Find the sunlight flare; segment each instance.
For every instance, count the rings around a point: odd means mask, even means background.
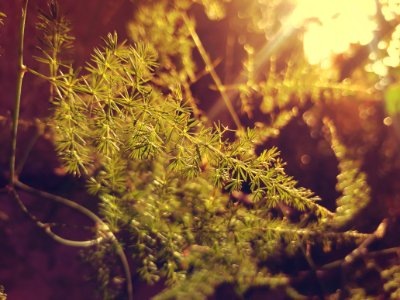
[[[343,53],[347,51],[351,44],[358,44],[365,45],[371,42],[374,36],[374,32],[377,26],[374,16],[376,13],[376,4],[374,0],[354,0],[350,1],[342,0],[337,0],[333,1],[327,0],[300,0],[290,19],[293,24],[306,24],[303,43],[306,57],[311,64],[319,64],[329,66],[330,59],[333,55]]]

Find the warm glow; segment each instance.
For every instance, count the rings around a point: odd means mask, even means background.
[[[351,44],[357,44],[366,45],[373,39],[374,31],[377,26],[374,17],[376,10],[376,5],[375,0],[298,0],[299,4],[291,17],[291,23],[299,25],[306,24],[306,30],[304,36],[304,49],[306,57],[311,64],[320,64],[324,66],[329,66],[329,62],[332,56],[347,51]]]

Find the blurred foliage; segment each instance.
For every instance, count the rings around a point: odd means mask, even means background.
[[[96,270],[86,279],[100,284],[97,290],[99,298],[107,300],[115,299],[122,296],[123,292],[124,279],[119,276],[120,270],[110,267],[118,265],[118,261],[115,252],[115,245],[107,241],[103,241],[86,251],[82,252],[82,256],[83,262],[87,264],[90,269]]]
[[[381,272],[381,275],[385,281],[384,288],[385,292],[388,292],[390,295],[390,299],[398,299],[400,296],[400,290],[399,286],[400,282],[400,267],[399,265],[395,265]]]
[[[351,158],[346,148],[339,140],[337,134],[336,129],[331,120],[325,118],[324,123],[329,129],[332,148],[339,163],[338,167],[339,169],[339,173],[337,177],[337,183],[336,187],[337,191],[342,193],[342,196],[337,199],[336,205],[337,205],[335,217],[332,221],[332,225],[337,226],[343,226],[354,218],[354,216],[365,208],[370,201],[370,189],[366,180],[366,174],[360,171],[360,164],[355,158]]]

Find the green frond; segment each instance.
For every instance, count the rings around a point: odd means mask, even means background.
[[[246,246],[248,256],[254,251],[261,257],[267,256],[283,243],[291,244],[296,236],[302,235],[301,230],[283,230],[288,224],[281,224],[279,220],[269,220],[258,225],[268,229],[262,233],[263,239],[248,232],[255,220],[259,220],[258,211],[245,213],[241,208],[225,207],[229,199],[216,188],[230,192],[241,191],[245,183],[250,186],[252,200],[258,209],[267,211],[283,203],[301,211],[308,210],[323,218],[327,212],[314,203],[316,199],[310,191],[296,187],[296,182],[284,172],[283,165],[275,148],[263,152],[258,157],[254,152],[253,143],[257,138],[257,132],[249,129],[235,143],[228,143],[223,136],[226,129],[219,126],[207,128],[200,122],[192,119],[192,110],[184,103],[179,89],[166,96],[152,91],[152,86],[146,78],[151,68],[141,71],[137,71],[144,63],[128,45],[115,45],[116,38],[110,35],[108,45],[101,50],[97,49],[92,59],[93,65],[88,67],[86,75],[66,77],[55,83],[60,92],[55,117],[65,138],[55,140],[60,154],[65,156],[72,147],[83,147],[85,152],[96,164],[88,181],[89,192],[97,194],[101,201],[101,212],[114,231],[126,228],[131,234],[132,242],[130,246],[138,263],[138,274],[150,283],[165,277],[170,283],[180,283],[187,275],[184,256],[186,247],[196,244],[202,247],[221,247],[230,254],[237,245]],[[208,265],[200,268],[190,279],[202,278],[201,271],[208,269]],[[61,115],[61,110],[78,112],[73,116]],[[214,282],[219,284],[228,277],[222,274]],[[127,66],[133,66],[134,72],[123,72]],[[253,239],[259,239],[261,244],[250,246]],[[305,236],[310,236],[312,229],[303,229]],[[67,157],[67,167],[71,170],[71,159]],[[88,134],[83,137],[78,133],[82,130]],[[123,88],[129,82],[130,90]],[[206,169],[202,169],[203,164],[207,165]],[[75,130],[68,130],[69,126]]]
[[[242,295],[251,288],[260,287],[268,287],[272,290],[276,289],[280,287],[285,287],[289,285],[289,279],[284,275],[277,274],[273,274],[269,273],[267,269],[258,267],[254,263],[249,262],[245,263],[242,263],[238,269],[236,275],[236,279],[238,286],[238,294]]]
[[[337,135],[335,126],[328,118],[323,121],[330,131],[330,136],[331,146],[339,163],[338,167],[340,172],[337,178],[337,183],[336,187],[337,191],[341,192],[343,195],[336,200],[337,206],[335,215],[332,221],[338,227],[345,225],[360,211],[370,202],[370,189],[366,179],[366,174],[360,170],[360,164],[349,156],[346,146],[341,143]]]
[[[36,57],[37,60],[48,65],[50,69],[50,76],[56,76],[59,67],[67,64],[61,57],[67,50],[72,48],[73,44],[74,38],[71,34],[71,27],[70,23],[60,11],[59,6],[57,1],[48,1],[48,11],[39,10],[38,21],[36,25],[37,30],[40,32],[39,39],[40,46],[38,48],[42,55]]]
[[[194,79],[195,67],[192,57],[192,53],[194,46],[189,33],[185,26],[178,26],[182,19],[182,13],[190,4],[189,0],[187,5],[183,5],[183,1],[177,1],[177,5],[168,5],[168,1],[159,1],[141,5],[134,17],[134,21],[129,24],[128,27],[130,38],[135,42],[139,41],[145,44],[148,50],[153,49],[163,49],[158,55],[158,62],[162,67],[158,72],[165,83],[166,87],[170,87],[177,82],[182,82],[189,79]],[[166,76],[163,76],[164,72]]]
[[[147,159],[152,158],[158,154],[163,150],[164,144],[163,139],[159,136],[160,128],[161,124],[156,124],[155,127],[151,124],[142,122],[138,120],[127,128],[126,134],[129,135],[128,140],[127,147],[129,152],[129,156],[133,159]]]

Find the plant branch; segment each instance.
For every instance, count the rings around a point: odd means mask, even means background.
[[[12,127],[11,148],[10,163],[10,176],[9,181],[11,186],[13,186],[16,180],[15,171],[16,147],[17,147],[17,136],[19,116],[20,108],[21,96],[22,90],[23,78],[26,71],[26,67],[23,61],[24,37],[26,20],[28,0],[26,0],[24,6],[22,10],[19,35],[18,52],[18,59],[17,70],[18,74],[16,86],[16,92],[14,104],[13,118]]]
[[[22,201],[14,188],[11,188],[11,193],[13,197],[23,212],[40,228],[50,237],[61,244],[68,246],[79,247],[89,247],[99,243],[105,238],[101,237],[100,238],[84,241],[79,241],[71,240],[63,238],[56,234],[51,230],[51,225],[47,223],[44,223],[38,220],[35,216],[30,213],[28,209]]]
[[[335,261],[331,262],[320,267],[319,269],[325,270],[339,267],[345,264],[349,264],[353,262],[357,257],[361,255],[365,255],[370,257],[374,257],[382,255],[400,253],[400,247],[396,247],[379,250],[375,251],[367,252],[367,248],[371,243],[377,239],[382,238],[386,231],[388,224],[388,220],[384,219],[373,233],[369,234],[369,237],[364,240],[359,246],[350,253],[343,259],[339,259]]]
[[[15,182],[15,186],[20,189],[33,195],[51,200],[62,204],[80,212],[81,214],[85,215],[93,221],[94,221],[99,231],[102,236],[111,240],[116,247],[116,252],[119,257],[126,277],[127,285],[127,289],[128,299],[131,300],[133,299],[133,293],[132,278],[128,261],[122,247],[116,237],[111,230],[107,224],[99,217],[88,209],[81,205],[75,202],[60,196],[36,189],[21,182],[17,180]]]
[[[312,258],[312,257],[308,250],[303,247],[305,246],[301,243],[300,239],[298,239],[299,241],[300,248],[310,268],[310,270],[315,278],[317,282],[318,287],[318,296],[320,299],[324,299],[325,289],[322,281],[319,280],[317,273],[317,269],[313,259]]]
[[[183,19],[196,46],[203,60],[206,65],[206,69],[210,74],[215,83],[217,88],[220,93],[223,100],[228,109],[228,110],[232,117],[235,124],[240,131],[243,127],[237,114],[226,92],[221,80],[216,72],[210,59],[197,33],[191,24],[188,16],[184,13],[182,13]]]
[[[43,74],[31,68],[27,67],[26,66],[26,71],[27,71],[33,74],[34,75],[38,76],[38,77],[43,79],[47,81],[54,82],[54,77],[50,77]]]
[[[36,122],[37,124],[34,135],[33,135],[29,141],[29,142],[25,148],[23,155],[20,157],[19,162],[16,167],[16,168],[15,172],[17,176],[20,174],[32,150],[38,139],[43,133],[44,132],[43,127],[40,122]]]
[[[384,255],[395,254],[399,255],[400,253],[400,247],[391,247],[393,248],[389,248],[381,250],[371,251],[365,254],[365,256],[373,258],[374,257],[378,257]],[[324,265],[319,268],[322,270],[327,270],[336,268],[340,267],[343,263],[343,259],[339,259]]]
[[[385,235],[388,225],[389,220],[385,218],[382,221],[378,226],[376,230],[354,250],[348,255],[346,256],[344,260],[344,264],[350,264],[358,257],[366,254],[368,250],[368,248],[372,243],[378,239],[380,239]]]
[[[343,266],[344,258],[336,260],[318,267],[317,267],[316,271],[316,275],[322,280],[327,273],[335,269],[339,268]],[[365,253],[365,258],[378,258],[383,256],[394,255],[398,257],[400,253],[400,247],[393,247],[389,248],[380,250],[372,251]],[[293,284],[299,284],[313,272],[313,270],[306,270],[298,272],[296,276],[291,277],[290,282]]]

